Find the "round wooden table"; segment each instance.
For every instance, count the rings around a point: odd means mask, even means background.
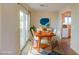
[[[37,47],[36,48],[39,53],[40,51],[41,39],[45,37],[46,39],[47,37],[47,40],[51,41],[52,37],[55,36],[54,33],[50,32],[40,31],[42,32],[36,32],[35,34],[37,38],[38,36],[37,43]]]

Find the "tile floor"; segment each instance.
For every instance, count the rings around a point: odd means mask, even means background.
[[[67,55],[77,55],[77,53],[70,48],[70,39],[61,39],[59,42],[59,46],[61,47],[57,47],[53,50],[55,51],[60,52],[62,52],[62,54]],[[33,53],[31,53],[35,51],[32,47],[32,42],[30,40],[27,45],[24,50],[23,49],[22,55],[33,55]],[[40,53],[37,53],[37,50],[36,53],[38,54]]]

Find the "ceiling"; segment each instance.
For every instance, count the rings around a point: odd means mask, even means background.
[[[72,3],[68,4],[70,3],[28,3],[27,5],[31,8],[36,11],[48,11],[53,12],[57,12],[65,8],[70,8],[71,5],[72,7]],[[41,5],[41,6],[40,7],[40,5]]]

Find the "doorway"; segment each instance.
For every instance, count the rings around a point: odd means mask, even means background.
[[[63,30],[61,31],[62,33],[61,36],[63,38],[63,36],[64,36],[64,38],[71,38],[71,22],[72,20],[71,20],[72,18],[71,18],[71,12],[70,11],[65,12],[62,14],[62,29],[61,30]],[[65,29],[67,29],[66,31]],[[64,35],[65,34],[65,35]]]

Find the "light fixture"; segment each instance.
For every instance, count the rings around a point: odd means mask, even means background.
[[[41,7],[48,7],[48,5],[40,4]]]

